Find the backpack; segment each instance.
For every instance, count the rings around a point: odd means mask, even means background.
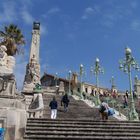
[[[105,106],[101,105],[99,109],[99,112],[102,113],[106,110]]]

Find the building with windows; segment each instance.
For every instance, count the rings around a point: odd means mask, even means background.
[[[53,75],[45,73],[44,74],[41,78],[41,84],[43,89],[49,88],[53,88],[54,89],[56,87],[60,88],[59,87],[61,82],[63,82],[65,92],[68,93],[69,89],[69,83],[70,81],[71,93],[78,92],[82,91],[83,92],[87,94],[88,95],[92,95],[90,94],[95,95],[97,93],[97,89],[95,85],[89,83],[83,82],[82,84],[78,81],[78,77],[76,73],[72,73],[72,76],[70,80],[59,77],[57,76],[56,78],[56,75]],[[99,88],[99,93],[102,94],[107,93],[111,93],[111,89],[100,87]]]

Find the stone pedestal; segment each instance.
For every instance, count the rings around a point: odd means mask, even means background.
[[[41,118],[43,115],[44,104],[43,101],[42,93],[24,93],[25,97],[26,107],[27,115],[28,119],[29,117],[34,118]]]
[[[22,140],[25,130],[27,118],[26,115],[25,105],[24,102],[19,101],[21,100],[16,99],[0,98],[0,119],[3,120],[4,120],[3,127],[6,131],[5,132],[5,137],[4,135],[5,140]]]

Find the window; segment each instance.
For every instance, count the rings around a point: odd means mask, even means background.
[[[85,92],[88,93],[88,88],[85,88]]]

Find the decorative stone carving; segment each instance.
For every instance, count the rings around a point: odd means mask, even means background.
[[[7,60],[7,52],[6,54],[7,49],[6,46],[2,45],[0,47],[0,66],[6,66]]]
[[[29,62],[27,65],[26,69],[26,73],[24,82],[23,91],[25,93],[30,93],[34,92],[34,90],[37,84],[40,84],[40,72],[39,57],[39,51],[40,35],[40,23],[38,23],[34,22],[33,24],[32,37],[31,48]]]
[[[15,64],[15,58],[12,56],[8,56],[6,52],[7,50],[6,46],[2,45],[0,47],[0,95],[13,96],[15,96],[16,84],[15,80],[15,76],[13,75],[13,71]]]
[[[25,75],[24,89],[23,90],[25,91],[32,92],[36,85],[36,84],[40,84],[40,68],[37,62],[35,55],[34,54],[30,62],[27,66],[26,77]]]
[[[29,117],[32,117],[33,114],[33,117],[38,117],[36,118],[42,117],[43,113],[42,112],[44,108],[43,98],[41,93],[36,93],[38,94],[34,94],[31,104],[30,104],[28,109],[29,115]]]
[[[6,46],[2,45],[0,47],[0,75],[11,74],[13,73],[13,71],[15,64],[15,58],[12,56],[8,56],[6,52],[7,49]]]
[[[34,54],[32,59],[31,60],[29,68],[30,66],[30,72],[32,76],[32,82],[35,83],[40,83],[40,68],[38,64],[37,65],[37,60],[36,59]]]
[[[0,76],[0,95],[15,96],[16,86],[15,77],[12,73],[11,75],[8,75]]]
[[[40,83],[40,69],[38,63],[37,65],[37,61],[35,56],[34,54],[29,64],[28,71],[28,75],[30,75],[30,79],[31,77],[30,82],[31,83],[37,84],[35,83]]]

